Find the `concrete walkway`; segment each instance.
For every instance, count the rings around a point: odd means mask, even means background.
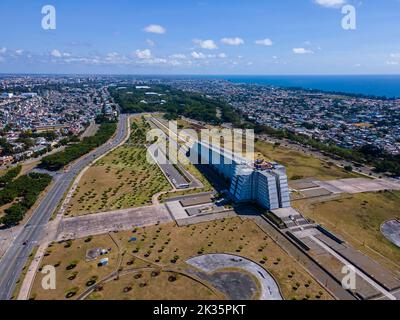
[[[346,193],[353,194],[369,192],[374,192],[388,190],[400,190],[400,183],[395,182],[387,179],[372,179],[356,178],[351,179],[344,179],[329,181],[321,182],[323,181],[315,181],[314,183],[323,188],[335,194]]]
[[[18,295],[17,300],[27,300],[29,299],[31,290],[37,271],[46,251],[47,247],[48,247],[48,243],[43,243],[45,244],[40,245],[33,260],[30,265],[24,279],[20,290]]]
[[[158,223],[165,223],[172,222],[172,218],[164,205],[157,205],[153,206],[135,208],[88,215],[71,218],[65,218],[61,220],[58,231],[57,240],[73,239],[86,237],[92,235],[96,235],[121,230],[129,230],[135,227],[140,227],[154,225]]]
[[[353,266],[354,269],[357,275],[367,282],[374,288],[388,298],[388,299],[393,300],[397,300],[397,298],[381,286],[370,277],[360,270],[358,269],[354,266],[347,260],[338,254],[328,246],[318,239],[313,236],[308,237],[312,240],[322,248],[337,259],[338,260],[345,265],[352,266]]]

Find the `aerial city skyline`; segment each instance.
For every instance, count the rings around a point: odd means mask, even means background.
[[[314,301],[351,301],[365,309],[358,301],[400,301],[400,61],[399,24],[400,0],[266,0],[76,1],[3,0],[0,12],[0,240],[0,300],[31,300],[29,312],[41,301],[124,301],[130,313],[140,310],[150,319],[226,316],[233,318],[269,312],[274,307],[300,315],[300,306],[306,306],[308,315],[326,315],[307,306]],[[268,302],[300,300],[295,309]],[[105,304],[93,309],[112,309]]]

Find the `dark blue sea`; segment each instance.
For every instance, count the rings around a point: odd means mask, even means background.
[[[220,76],[217,78],[222,78],[235,83],[256,84],[283,87],[297,87],[305,89],[313,89],[330,92],[341,92],[345,93],[369,95],[391,98],[396,97],[400,98],[400,75],[379,75],[367,76],[362,75],[358,76]]]
[[[345,75],[307,76],[256,76],[234,75],[193,75],[191,76],[181,76],[182,78],[201,79],[212,79],[227,80],[236,83],[264,85],[287,88],[298,88],[319,90],[327,92],[336,92],[352,94],[360,94],[370,96],[393,98],[400,98],[400,75]]]

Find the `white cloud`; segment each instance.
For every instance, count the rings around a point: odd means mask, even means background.
[[[61,52],[59,50],[55,49],[51,51],[51,56],[58,58],[61,58],[62,56]]]
[[[203,53],[194,51],[191,54],[192,58],[196,59],[197,60],[201,59],[205,59],[206,57]]]
[[[7,48],[3,47],[1,48],[0,49],[0,54],[5,54],[7,52]]]
[[[115,52],[111,52],[107,54],[107,57],[115,57],[119,56],[119,53]]]
[[[293,52],[296,54],[312,54],[315,53],[311,50],[303,48],[293,48]]]
[[[219,56],[218,57],[223,59],[228,57],[227,56],[225,53],[221,53],[217,55]]]
[[[234,38],[225,38],[221,39],[221,43],[225,44],[226,45],[237,46],[242,45],[244,44],[244,40],[242,38],[236,37]]]
[[[386,61],[386,64],[389,65],[400,65],[400,53],[391,53],[389,56],[390,59]]]
[[[152,24],[148,26],[144,29],[145,32],[159,34],[164,34],[166,33],[166,29],[160,25],[154,24]]]
[[[148,64],[152,65],[161,64],[166,64],[169,62],[166,59],[162,58],[151,58],[147,59],[143,59],[142,62]]]
[[[21,49],[17,49],[16,51],[15,49],[15,53],[18,55],[23,55],[21,54],[25,51]]]
[[[111,52],[106,55],[105,60],[109,62],[113,62],[119,60],[120,56],[119,53],[115,52]]]
[[[175,59],[180,59],[182,60],[187,58],[185,54],[174,54],[170,56],[170,58]]]
[[[314,0],[315,3],[321,6],[329,8],[337,8],[342,6],[346,4],[346,0]]]
[[[143,50],[136,50],[135,52],[135,56],[140,59],[151,59],[152,57],[152,55],[151,50],[147,49]]]
[[[193,40],[193,42],[201,47],[201,48],[211,50],[217,49],[218,47],[213,40],[202,40],[197,39]]]
[[[173,66],[180,66],[182,64],[181,61],[177,60],[172,60],[168,61],[169,64]]]
[[[71,57],[71,54],[66,52],[64,53],[57,49],[55,49],[51,51],[50,54],[52,57],[59,58],[65,57],[66,58]],[[23,53],[18,53],[21,54]]]
[[[273,44],[272,40],[268,38],[265,39],[260,40],[256,40],[255,43],[255,44],[265,46],[272,46]]]

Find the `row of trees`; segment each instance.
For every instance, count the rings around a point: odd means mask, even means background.
[[[129,87],[123,90],[119,90],[111,87],[110,92],[116,103],[118,103],[124,113],[161,112],[166,112],[165,118],[168,120],[175,120],[183,116],[196,120],[206,122],[213,124],[219,124],[223,122],[240,123],[240,119],[229,105],[222,101],[208,98],[201,94],[177,90],[165,85],[152,86],[152,91],[161,95],[146,95],[145,91],[136,89],[135,87]],[[217,110],[221,111],[221,115],[219,118]]]
[[[40,137],[44,138],[48,141],[54,141],[57,137],[57,133],[53,131],[37,132],[29,131],[25,131],[21,133],[19,137],[22,139],[33,138],[40,138]]]
[[[400,176],[400,155],[392,155],[388,153],[384,150],[380,148],[373,145],[365,145],[358,150],[364,155],[366,160],[374,165],[377,172],[387,172],[391,173],[396,176]]]
[[[340,147],[334,144],[326,144],[306,136],[297,134],[284,130],[278,130],[265,126],[255,126],[255,133],[264,133],[277,138],[283,138],[306,145],[328,154],[333,155],[352,162],[371,165],[375,167],[375,171],[383,173],[387,172],[400,177],[400,155],[395,156],[388,153],[383,149],[373,145],[368,145],[368,144],[356,149],[349,149]]]
[[[51,175],[36,173],[30,173],[30,174],[21,176],[13,181],[7,184],[4,188],[0,190],[0,206],[2,206],[13,203],[10,207],[5,210],[5,215],[0,218],[0,224],[10,227],[18,224],[24,217],[27,212],[35,203],[40,195],[50,183],[52,179]]]
[[[40,164],[40,167],[51,171],[57,171],[61,169],[68,164],[88,153],[103,144],[107,142],[112,136],[115,132],[117,127],[116,123],[103,123],[95,135],[90,137],[86,137],[81,141],[73,145],[67,146],[64,150],[49,156],[43,158]]]
[[[12,145],[8,142],[6,138],[2,137],[0,139],[0,147],[2,150],[2,155],[5,156],[13,155],[14,153],[14,149]]]
[[[8,170],[5,174],[0,177],[0,187],[4,187],[10,183],[20,174],[22,167],[23,166],[19,165]]]

